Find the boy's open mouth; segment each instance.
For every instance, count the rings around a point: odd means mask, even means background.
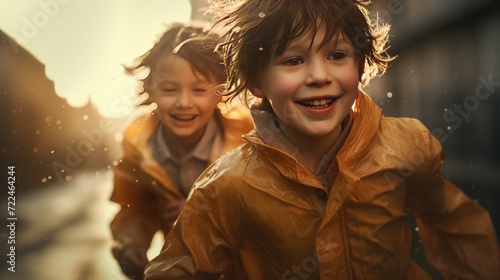
[[[171,115],[172,118],[179,121],[186,122],[191,121],[195,119],[197,115]]]
[[[310,100],[298,102],[297,103],[303,106],[305,106],[311,108],[318,109],[325,108],[331,105],[337,98],[328,98],[324,99],[320,99]]]

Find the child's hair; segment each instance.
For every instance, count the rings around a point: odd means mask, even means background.
[[[326,28],[326,35],[321,44],[323,46],[336,36],[342,35],[348,39],[354,46],[359,67],[360,81],[362,85],[367,85],[370,79],[385,72],[388,62],[393,59],[386,54],[389,26],[372,26],[366,6],[367,2],[352,0],[251,0],[245,1],[231,0],[210,0],[210,11],[214,17],[214,29],[222,30],[223,34],[217,49],[223,58],[228,76],[224,95],[231,99],[243,92],[243,101],[248,101],[248,86],[255,83],[263,71],[267,68],[270,58],[282,54],[292,40],[310,32],[314,36],[322,23]]]
[[[215,33],[211,33],[200,25],[176,23],[169,24],[165,32],[152,48],[134,61],[133,65],[129,67],[125,67],[126,73],[133,76],[145,70],[149,70],[148,76],[138,79],[142,82],[143,88],[139,91],[139,95],[144,93],[151,89],[152,82],[159,70],[155,69],[159,60],[165,55],[171,53],[177,55],[189,62],[194,72],[201,74],[205,78],[212,83],[221,84],[226,81],[225,69],[221,58],[214,50],[217,43],[220,38]],[[147,101],[143,104],[149,103]]]

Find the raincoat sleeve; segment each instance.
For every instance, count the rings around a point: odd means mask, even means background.
[[[499,249],[495,231],[488,212],[482,207],[468,197],[458,188],[450,182],[442,177],[441,171],[442,159],[442,147],[439,143],[422,124],[420,129],[424,137],[418,141],[413,154],[423,156],[413,156],[415,170],[405,182],[407,189],[407,204],[410,210],[414,213],[419,230],[419,234],[429,261],[440,273],[446,279],[500,279],[500,270]]]
[[[145,272],[145,279],[151,280],[210,279],[232,279],[233,263],[236,245],[237,227],[239,214],[237,199],[233,188],[227,188],[228,183],[221,183],[220,179],[205,186],[201,181],[201,187],[195,187],[185,205],[181,214],[170,231],[160,254],[148,263]]]
[[[156,199],[146,186],[140,184],[145,184],[146,180],[141,180],[141,168],[126,156],[119,165],[115,167],[114,174],[114,189],[111,198],[111,200],[120,204],[121,208],[111,223],[111,230],[115,243],[113,246],[113,254],[117,260],[120,260],[121,256],[125,249],[131,246],[139,246],[148,249],[154,235],[161,227],[160,219],[158,214]]]

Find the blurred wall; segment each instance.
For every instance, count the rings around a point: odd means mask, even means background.
[[[377,0],[369,7],[376,18],[391,25],[391,37],[389,53],[398,57],[392,63],[386,74],[376,79],[365,89],[380,106],[386,116],[413,117],[420,119],[442,144],[445,156],[442,173],[466,193],[489,211],[500,240],[500,231],[500,149],[498,145],[500,136],[500,1],[488,0],[421,0],[417,1],[403,0]],[[414,259],[428,271],[436,280],[441,278],[427,262],[417,235],[414,233],[412,254]]]
[[[490,0],[421,0],[417,1],[403,0],[377,0],[369,7],[376,17],[392,25],[389,54],[397,56],[386,74],[380,78],[373,80],[366,90],[381,107],[385,116],[405,116],[418,118],[428,127],[442,144],[445,154],[443,170],[445,176],[460,187],[470,196],[488,209],[496,225],[497,233],[500,233],[500,174],[500,91],[500,1]]]

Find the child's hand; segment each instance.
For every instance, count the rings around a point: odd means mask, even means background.
[[[164,210],[165,208],[165,211],[163,215],[163,219],[164,223],[168,224],[172,224],[177,218],[180,214],[183,208],[185,203],[185,199],[179,199],[181,200],[172,201],[166,204]]]
[[[120,264],[123,272],[125,274],[129,277],[133,279],[143,279],[144,270],[146,265],[147,265],[148,261],[146,253],[147,249],[141,246],[131,246],[126,248],[122,255]]]

